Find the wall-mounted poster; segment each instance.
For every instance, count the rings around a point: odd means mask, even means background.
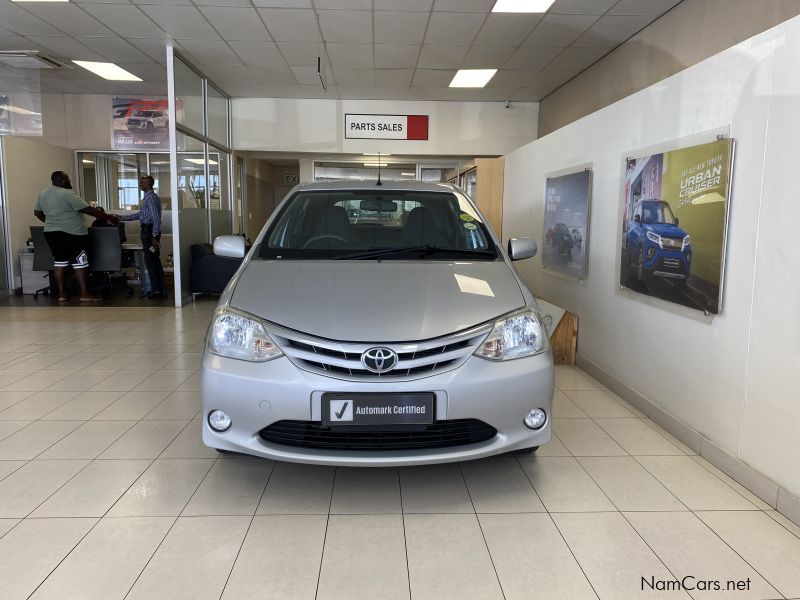
[[[631,290],[713,314],[719,314],[721,304],[726,232],[734,140],[722,139],[714,142],[659,154],[628,159],[624,193],[620,283]]]
[[[138,99],[114,97],[112,101],[112,149],[119,150],[155,151],[160,150],[165,151],[169,150],[169,122],[168,101],[164,99]]]
[[[592,171],[587,170],[547,179],[545,194],[544,240],[542,258],[544,268],[560,272],[574,277],[583,278],[587,272],[587,256],[590,202],[592,179]]]

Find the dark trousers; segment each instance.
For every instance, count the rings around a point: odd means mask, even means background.
[[[151,251],[152,241],[153,243],[152,225],[141,224],[141,238],[145,263],[150,281],[151,293],[156,294],[165,294],[165,284],[163,268],[160,259],[160,247],[156,247],[155,252]]]

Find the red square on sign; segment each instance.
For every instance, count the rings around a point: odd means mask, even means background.
[[[407,115],[407,140],[428,140],[428,127],[429,119],[428,115]]]

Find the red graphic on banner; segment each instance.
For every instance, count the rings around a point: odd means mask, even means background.
[[[427,115],[407,115],[407,140],[428,140],[429,118]]]

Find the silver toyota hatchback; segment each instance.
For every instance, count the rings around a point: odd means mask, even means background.
[[[202,364],[203,442],[211,448],[293,462],[361,466],[414,465],[465,460],[536,447],[550,440],[554,369],[547,336],[534,298],[510,262],[536,255],[536,244],[530,239],[510,239],[507,254],[471,200],[455,186],[417,182],[348,182],[301,185],[292,190],[267,223],[222,296],[208,330]],[[244,257],[244,240],[226,235],[215,240],[215,254]]]

